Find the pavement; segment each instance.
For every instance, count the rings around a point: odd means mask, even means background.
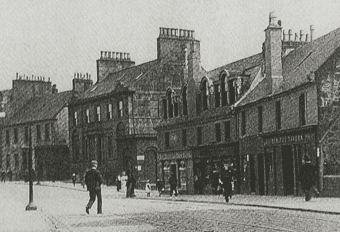
[[[213,195],[178,195],[178,197],[166,195],[159,196],[157,191],[152,191],[149,198],[144,190],[135,189],[136,199],[147,200],[174,201],[197,202],[215,204],[225,204],[255,207],[262,207],[279,209],[311,212],[327,214],[340,215],[340,198],[325,198],[327,197],[313,198],[308,202],[304,202],[304,197],[300,196],[296,197],[292,196],[270,196],[248,195],[234,195],[228,204],[226,203],[223,196]],[[26,211],[25,209],[28,203],[28,195],[20,199],[14,199],[10,201],[0,201],[0,223],[1,227],[0,231],[49,231],[52,225],[51,222],[41,210],[31,211]],[[83,188],[78,182],[74,187],[72,183],[66,182],[40,182],[40,185],[53,188],[64,188],[75,191],[82,191],[86,192],[86,188]],[[121,191],[117,193],[116,186],[109,186],[103,185],[102,190],[103,200],[107,197],[114,198],[116,197],[121,198],[125,196],[125,192]],[[22,185],[27,185],[28,189],[28,183],[20,182],[6,182],[5,184],[1,183],[0,188],[5,188],[4,185],[11,185],[15,184]],[[3,199],[11,199],[10,193]]]

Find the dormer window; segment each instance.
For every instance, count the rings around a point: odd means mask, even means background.
[[[208,108],[209,91],[209,88],[207,80],[204,80],[202,84],[202,88],[201,91],[203,98],[202,97],[203,103],[203,110],[207,110]]]
[[[187,88],[188,87],[184,86],[182,94],[182,98],[183,106],[182,105],[183,109],[183,115],[187,115],[188,114],[187,109]]]
[[[225,106],[229,104],[229,99],[228,94],[229,96],[228,86],[227,75],[225,74],[223,74],[221,80],[221,88],[222,102],[222,106]]]
[[[218,107],[220,107],[220,93],[221,95],[220,90],[220,85],[216,85],[214,86],[215,100],[215,105],[216,109]]]
[[[172,118],[173,116],[173,105],[172,96],[172,92],[170,89],[167,94],[167,100],[168,110],[169,118]]]

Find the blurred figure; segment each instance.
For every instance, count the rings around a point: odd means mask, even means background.
[[[147,180],[145,189],[147,194],[147,197],[150,197],[151,190],[151,186],[149,180]]]
[[[175,175],[173,174],[172,173],[169,179],[170,189],[170,196],[174,195],[173,194],[173,191],[175,196],[179,195],[178,194],[177,189],[177,180]]]
[[[122,176],[118,175],[116,180],[117,186],[117,191],[119,192],[121,188],[121,177]]]
[[[163,182],[158,178],[156,183],[156,187],[158,191],[159,195],[160,198],[162,193],[162,192],[164,189],[163,190],[164,186],[163,188]]]
[[[311,195],[312,190],[314,190],[316,193],[317,198],[319,196],[319,192],[318,191],[314,186],[316,179],[316,167],[315,167],[311,164],[311,160],[307,154],[304,158],[304,163],[301,167],[300,174],[301,187],[305,194],[305,201],[307,201],[311,200],[312,196]]]
[[[72,175],[72,181],[75,188],[76,179],[76,175],[74,172]]]

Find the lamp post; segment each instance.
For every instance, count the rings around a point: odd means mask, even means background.
[[[32,161],[32,141],[31,124],[29,127],[29,139],[28,156],[29,156],[28,159],[29,179],[29,203],[26,207],[26,211],[33,210],[37,210],[37,207],[34,205],[33,200],[33,184]]]

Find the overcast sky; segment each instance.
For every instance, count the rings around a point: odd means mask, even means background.
[[[60,1],[34,0],[0,0],[0,90],[11,88],[16,71],[21,75],[32,75],[50,77],[53,84],[57,84],[59,91],[71,90],[73,76],[75,72],[90,73],[96,82],[96,61],[100,56],[100,51],[128,52],[137,65],[155,59],[157,55],[157,39],[160,27],[177,28],[195,30],[195,38],[201,41],[201,55],[202,65],[206,70],[210,70],[245,57],[261,52],[264,35],[264,30],[268,25],[269,12],[273,11],[282,22],[282,26],[284,30],[292,29],[294,33],[303,30],[309,34],[309,25],[314,24],[314,38],[319,37],[335,29],[340,27],[340,1],[334,0],[259,0],[255,1],[243,0],[134,0],[71,0]]]

